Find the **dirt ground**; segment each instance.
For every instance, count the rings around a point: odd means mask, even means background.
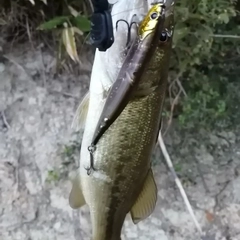
[[[13,48],[11,52],[0,58],[0,240],[83,240],[91,238],[91,228],[87,206],[80,210],[72,210],[68,204],[68,197],[71,186],[68,176],[69,171],[76,169],[79,147],[76,143],[82,137],[72,132],[71,125],[74,114],[79,102],[88,88],[90,71],[92,66],[92,57],[82,57],[83,64],[80,75],[76,77],[68,73],[61,75],[54,74],[55,64],[55,58],[50,53],[43,50],[40,46],[33,51],[29,46],[24,45]],[[190,133],[180,130],[175,123],[164,139],[177,171],[183,182],[185,189],[199,221],[204,231],[207,235],[206,240],[240,240],[240,235],[240,129],[235,125],[232,131],[212,132],[197,131]],[[124,226],[122,239],[155,240],[196,240],[200,238],[188,213],[177,188],[164,162],[159,149],[154,154],[154,173],[159,189],[157,206],[152,216],[137,225],[133,224],[128,216]]]

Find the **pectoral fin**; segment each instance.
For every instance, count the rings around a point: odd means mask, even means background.
[[[149,216],[153,211],[156,205],[157,199],[157,188],[153,175],[151,168],[144,183],[143,188],[137,200],[133,206],[130,212],[131,212],[131,216],[134,224],[136,224],[142,220],[143,220]]]
[[[71,208],[76,209],[82,207],[84,204],[85,206],[85,201],[80,184],[80,180],[78,174],[72,181],[72,188],[69,197],[69,203]]]
[[[89,104],[89,93],[88,91],[82,100],[77,110],[73,120],[72,127],[73,129],[74,127],[77,131],[84,128],[87,116]]]

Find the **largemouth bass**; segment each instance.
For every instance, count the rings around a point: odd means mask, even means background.
[[[159,37],[167,37],[166,41],[160,41],[154,54],[140,80],[138,86],[134,91],[130,101],[119,116],[102,136],[99,140],[96,151],[93,154],[96,170],[89,176],[85,168],[89,167],[90,157],[87,148],[93,136],[93,130],[90,131],[90,126],[86,125],[81,150],[81,157],[79,170],[79,174],[73,182],[73,186],[69,198],[69,203],[72,208],[78,208],[86,204],[89,206],[91,216],[93,240],[121,240],[121,231],[126,215],[130,212],[133,222],[136,223],[148,217],[153,211],[155,207],[157,199],[157,189],[151,168],[151,154],[155,146],[161,120],[161,113],[166,89],[168,72],[168,65],[171,47],[171,39],[173,28],[173,11],[167,8],[164,26],[165,32],[159,33]],[[89,122],[94,115],[94,110],[99,114],[102,110],[95,107],[99,105],[99,96],[96,95],[95,98],[91,97],[89,103],[87,96],[84,100],[80,108],[82,115],[80,118],[83,121],[87,108],[89,112],[87,116],[86,124]],[[149,11],[148,15],[152,13],[154,5]]]

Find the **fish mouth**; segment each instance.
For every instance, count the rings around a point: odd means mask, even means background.
[[[173,35],[174,23],[174,14],[175,0],[165,0],[165,16],[164,27],[166,31],[170,33],[170,35]]]

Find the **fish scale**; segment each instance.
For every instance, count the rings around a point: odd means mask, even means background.
[[[130,101],[130,102],[119,117],[108,130],[108,134],[103,135],[98,144],[98,148],[94,156],[96,169],[111,180],[111,182],[101,181],[97,178],[86,177],[86,181],[82,180],[82,189],[90,189],[85,197],[90,209],[93,229],[93,236],[100,236],[101,229],[106,229],[105,234],[119,233],[122,227],[126,215],[130,210],[140,192],[150,166],[150,157],[157,136],[159,123],[161,116],[159,109],[159,103],[163,100],[159,90],[145,97],[137,100]],[[100,239],[115,239],[106,235]],[[108,211],[105,210],[105,206],[108,206]],[[129,132],[134,133],[129,136]],[[124,140],[119,142],[119,138]],[[101,199],[100,202],[95,200]]]

